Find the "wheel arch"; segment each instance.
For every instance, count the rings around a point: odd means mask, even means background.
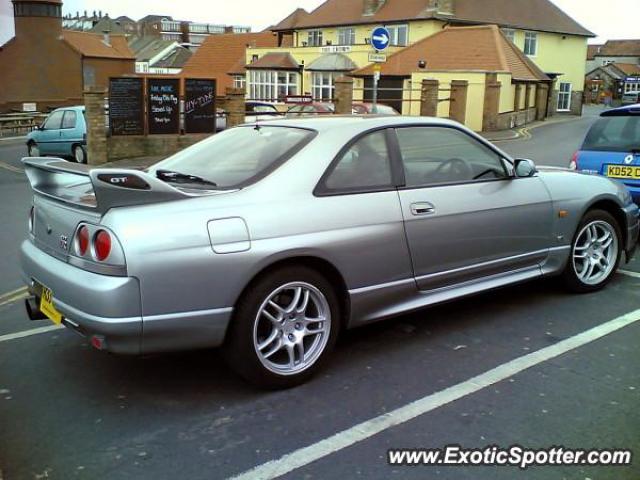
[[[299,254],[284,258],[276,259],[267,264],[262,266],[253,276],[238,296],[234,304],[235,305],[256,282],[265,275],[274,270],[291,266],[304,266],[313,269],[322,275],[331,283],[338,298],[340,310],[340,324],[341,328],[346,328],[350,315],[350,299],[346,282],[342,274],[336,266],[328,260],[319,256],[311,254]]]
[[[624,235],[627,229],[627,220],[622,208],[619,203],[612,199],[604,198],[596,201],[589,205],[584,211],[583,216],[587,213],[594,210],[602,210],[612,215],[618,224],[623,240],[625,236]]]

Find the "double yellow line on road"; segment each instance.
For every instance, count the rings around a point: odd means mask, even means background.
[[[0,307],[21,300],[26,299],[29,295],[27,287],[23,287],[16,290],[0,295]]]

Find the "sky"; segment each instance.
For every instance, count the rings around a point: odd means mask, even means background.
[[[124,15],[137,19],[151,13],[172,16],[178,19],[223,24],[247,25],[258,31],[278,22],[299,7],[312,10],[325,0],[182,0],[178,1],[138,0],[134,2],[126,0],[64,0],[64,13],[101,10],[113,17]],[[640,0],[551,0],[584,26],[598,35],[598,39],[592,39],[589,43],[599,43],[611,39],[640,38],[638,23],[640,16]],[[0,0],[0,45],[13,36],[13,26],[11,0]]]

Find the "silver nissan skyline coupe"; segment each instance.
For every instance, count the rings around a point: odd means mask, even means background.
[[[21,246],[21,265],[32,296],[26,302],[30,319],[47,318],[87,337],[95,348],[118,354],[144,354],[221,346],[230,366],[249,381],[267,388],[284,388],[304,382],[326,362],[340,331],[409,312],[437,303],[544,276],[560,276],[573,292],[593,292],[608,284],[622,260],[628,261],[635,249],[639,230],[638,210],[624,186],[604,177],[554,169],[537,169],[531,160],[516,160],[456,122],[432,118],[332,116],[244,125],[211,137],[143,171],[97,168],[49,158],[30,158],[23,160],[34,195],[27,238]]]

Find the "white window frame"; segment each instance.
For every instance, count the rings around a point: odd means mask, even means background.
[[[298,72],[278,70],[248,70],[247,90],[250,99],[262,101],[278,101],[287,96],[298,95],[298,90],[299,76]],[[282,81],[283,76],[285,80]]]
[[[527,56],[532,57],[536,57],[538,52],[538,36],[537,32],[525,32],[525,38],[524,42],[523,51]]]
[[[558,90],[557,111],[560,112],[567,112],[571,110],[572,94],[572,84],[569,82],[560,82],[558,86]],[[564,101],[566,98],[566,108],[561,108],[561,106],[564,106]],[[563,89],[563,86],[568,86],[568,90]]]
[[[634,93],[639,93],[640,91],[640,82],[628,82],[624,84],[624,92],[625,94]]]
[[[233,75],[233,82],[234,88],[246,89],[246,76],[244,75]]]
[[[501,30],[507,39],[508,38],[512,43],[515,43],[515,39],[516,31],[517,30],[509,28],[505,28]]]
[[[344,28],[338,28],[338,41],[337,45],[344,46],[355,45],[356,35],[356,29],[353,27],[346,27]]]
[[[389,32],[390,36],[390,46],[407,46],[409,43],[409,24],[395,24],[393,25],[387,25],[386,28]],[[403,33],[404,39],[402,39],[401,31],[405,31]]]
[[[318,47],[323,46],[323,31],[320,29],[308,30],[307,41],[307,45],[310,47]]]
[[[333,101],[335,90],[335,80],[343,73],[339,72],[312,72],[312,96],[315,101]]]

